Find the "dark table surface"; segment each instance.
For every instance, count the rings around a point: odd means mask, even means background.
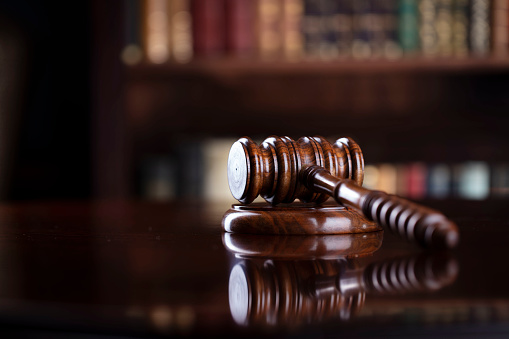
[[[429,201],[424,204],[441,210],[459,225],[461,237],[459,248],[448,251],[425,250],[385,232],[352,236],[292,237],[258,236],[223,234],[221,226],[222,217],[228,208],[228,204],[125,202],[37,202],[0,205],[0,316],[1,334],[21,337],[54,338],[186,336],[215,337],[247,336],[256,337],[382,337],[388,334],[397,334],[403,337],[506,337],[509,333],[509,225],[507,200],[487,201]]]

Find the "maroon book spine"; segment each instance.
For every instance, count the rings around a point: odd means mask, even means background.
[[[191,10],[193,21],[193,43],[195,55],[198,57],[208,57],[223,56],[225,49],[225,0],[193,0],[191,4]]]
[[[229,55],[240,57],[248,57],[254,55],[255,43],[255,27],[256,1],[250,0],[226,0],[226,49]]]

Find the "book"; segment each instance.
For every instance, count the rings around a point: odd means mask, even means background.
[[[319,56],[321,60],[327,60],[336,59],[339,54],[339,49],[336,30],[336,16],[339,10],[340,3],[337,1],[326,1],[322,0],[319,7],[320,15],[320,34],[321,36],[319,46]]]
[[[353,3],[353,11],[352,9],[353,16],[352,20],[353,22],[353,31],[352,54],[353,58],[358,59],[365,59],[370,58],[373,54],[373,50],[372,46],[373,40],[373,27],[372,2],[368,0],[355,0]]]
[[[492,37],[493,55],[496,57],[507,57],[509,50],[509,0],[493,0],[492,17]]]
[[[379,9],[381,20],[381,28],[383,33],[382,52],[382,56],[388,59],[396,59],[402,56],[402,51],[398,41],[398,0],[378,0],[377,6]]]
[[[176,147],[174,152],[178,166],[177,167],[177,193],[179,197],[196,199],[203,197],[204,168],[203,140],[187,139],[185,140],[181,140]]]
[[[453,39],[453,0],[436,0],[436,17],[435,24],[437,35],[437,51],[439,56],[446,57],[451,56],[453,51],[452,47]]]
[[[226,24],[225,15],[225,5],[224,0],[191,0],[192,28],[193,32],[192,36],[194,49],[194,54],[198,57],[216,57],[223,56],[225,51],[225,28]]]
[[[470,49],[473,56],[487,56],[490,51],[490,4],[489,0],[471,0],[470,17]]]
[[[419,30],[421,45],[422,54],[427,57],[433,57],[437,55],[439,51],[439,42],[437,24],[437,2],[433,0],[422,0],[420,4],[420,15],[421,21]]]
[[[452,46],[453,54],[457,57],[464,57],[468,55],[468,28],[469,0],[454,0],[453,4],[452,15]]]
[[[370,8],[371,6],[370,22],[369,29],[370,27],[371,42],[370,40],[371,58],[381,58],[384,54],[384,46],[386,38],[385,23],[384,24],[385,16],[385,10],[386,0],[371,0]]]
[[[144,159],[141,164],[141,196],[145,199],[150,200],[167,201],[176,198],[177,194],[176,183],[176,164],[174,160],[168,156],[152,156]]]
[[[418,162],[414,163],[407,164],[406,175],[407,185],[406,192],[406,196],[411,199],[420,199],[424,198],[427,194],[427,168],[425,164]]]
[[[422,26],[420,29],[419,22],[420,13],[417,0],[400,0],[398,8],[399,17],[398,30],[398,38],[399,44],[404,54],[409,55],[415,55],[420,49],[420,30],[422,36]],[[426,0],[422,0],[421,5],[426,4]]]
[[[397,194],[397,169],[395,165],[389,164],[381,164],[378,166],[379,176],[379,180],[378,184],[377,189],[391,194]]]
[[[283,9],[283,4],[282,0],[258,0],[257,17],[258,50],[260,58],[264,60],[273,60],[282,56],[282,41]]]
[[[145,6],[144,11],[144,48],[146,57],[149,62],[156,64],[161,64],[167,62],[170,57],[170,29],[168,17],[169,9],[169,0],[146,0],[144,3]]]
[[[337,44],[338,48],[338,57],[343,58],[351,57],[351,50],[353,39],[353,17],[352,19],[353,2],[354,0],[338,0],[338,5],[334,23],[335,27],[335,31]]]
[[[206,200],[217,202],[227,202],[235,203],[235,200],[229,190],[229,187],[227,175],[227,168],[229,151],[235,140],[227,138],[214,138],[205,141],[203,144],[204,168],[204,186],[203,195]]]
[[[302,31],[304,42],[304,47],[307,59],[320,59],[320,49],[322,41],[322,30],[321,5],[320,7],[321,0],[304,0],[304,12],[302,24]]]
[[[169,15],[169,26],[172,57],[176,62],[183,63],[190,61],[193,56],[192,18],[190,11],[190,0],[173,0],[170,2]]]
[[[505,163],[500,164],[496,164],[492,169],[491,194],[494,198],[505,198],[509,197],[509,164]]]
[[[225,32],[226,36],[226,50],[228,55],[243,58],[253,56],[255,51],[256,37],[255,33],[256,31],[256,3],[251,0],[226,0],[225,16],[226,24],[226,28]]]
[[[363,187],[373,190],[378,190],[379,184],[379,179],[380,179],[378,167],[375,165],[366,165],[364,168],[364,174]]]
[[[121,59],[124,64],[131,66],[137,64],[142,61],[143,57],[142,42],[141,31],[142,33],[141,20],[141,5],[139,1],[128,0],[124,0],[125,19],[124,20],[124,46],[121,53]]]
[[[296,61],[302,58],[304,50],[303,36],[301,28],[304,9],[303,0],[283,0],[283,20],[282,37],[283,51],[285,59],[291,61]]]
[[[396,181],[396,194],[402,197],[407,197],[408,187],[408,173],[406,164],[397,164],[396,167],[397,178]]]
[[[428,173],[428,195],[430,198],[441,199],[447,198],[451,195],[452,183],[452,179],[451,170],[449,166],[445,164],[436,164],[431,166],[430,167]]]
[[[455,172],[456,178],[457,194],[460,198],[474,200],[480,200],[488,198],[490,193],[490,170],[488,165],[484,162],[479,161],[477,162],[472,161],[457,165]]]

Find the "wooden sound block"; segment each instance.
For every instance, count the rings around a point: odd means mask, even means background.
[[[370,255],[380,248],[383,238],[383,231],[373,232],[351,234],[317,235],[263,235],[255,234],[223,233],[223,243],[226,248],[240,258],[251,258],[255,257],[286,260],[336,259],[340,257],[348,258],[353,257],[360,257]]]
[[[273,234],[298,235],[311,234],[315,235],[334,234],[346,234],[372,232],[383,230],[380,226],[364,217],[357,211],[341,205],[326,205],[304,204],[295,203],[286,205],[282,204],[275,206],[265,203],[255,203],[248,205],[234,205],[225,214],[222,221],[223,229],[227,232],[255,234]]]

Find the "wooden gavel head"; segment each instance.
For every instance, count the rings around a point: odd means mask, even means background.
[[[302,170],[315,165],[322,167],[338,178],[351,179],[359,185],[362,185],[364,173],[364,162],[362,152],[357,143],[350,138],[340,138],[333,145],[321,136],[309,137],[303,137],[295,141],[288,137],[271,136],[262,142],[259,146],[248,137],[241,138],[232,145],[228,160],[228,179],[230,190],[235,199],[244,204],[250,204],[259,194],[270,204],[291,203],[297,198],[304,202],[322,203],[330,197],[326,194],[314,192],[306,188],[301,179]]]

